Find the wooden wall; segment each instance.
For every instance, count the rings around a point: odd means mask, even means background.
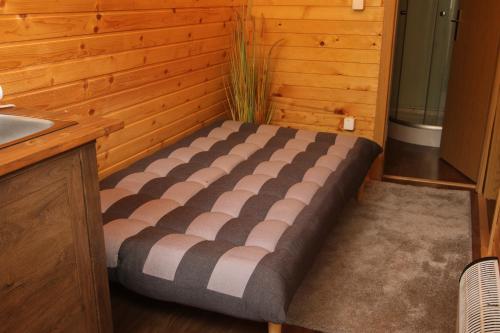
[[[274,93],[279,109],[274,118],[275,124],[326,131],[337,131],[345,114],[356,116],[357,122],[356,134],[370,138],[375,138],[375,125],[384,13],[383,0],[365,0],[365,11],[352,11],[352,0],[255,0],[253,12],[256,17],[265,18],[264,23],[259,26],[261,30],[261,45],[268,46],[279,40],[283,40],[275,54],[275,68]]]
[[[122,119],[126,128],[98,141],[98,160],[101,176],[107,175],[199,128],[206,123],[225,116],[225,94],[222,80],[227,71],[227,54],[232,13],[246,0],[35,0],[0,0],[0,83],[4,88],[8,101],[20,106],[44,111],[49,115],[64,112],[68,118],[103,116]],[[382,0],[366,0],[366,9],[358,13],[351,9],[351,0],[254,0],[254,14],[263,19],[260,43],[267,48],[277,40],[285,40],[275,54],[275,68],[274,97],[279,107],[273,122],[280,125],[327,131],[338,131],[341,120],[347,114],[357,117],[356,134],[372,138],[376,137],[375,129],[384,9]]]
[[[226,72],[226,53],[233,6],[240,4],[240,0],[47,0],[0,0],[0,83],[3,87],[8,101],[24,107],[47,111],[47,116],[65,111],[68,118],[90,117],[97,115],[121,119],[125,122],[125,129],[98,141],[98,161],[102,177],[220,117],[225,111],[225,93],[223,89],[223,76]]]

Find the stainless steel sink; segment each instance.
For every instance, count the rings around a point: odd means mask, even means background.
[[[74,122],[54,121],[29,117],[5,114],[0,114],[0,148],[4,148],[12,145],[38,137],[75,124]]]
[[[0,144],[5,144],[9,142],[18,140],[24,137],[30,136],[34,134],[45,130],[53,126],[54,124],[52,121],[40,119],[9,115],[0,114]]]

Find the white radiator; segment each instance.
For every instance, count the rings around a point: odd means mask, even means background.
[[[500,332],[500,284],[498,258],[488,257],[473,262],[466,267],[460,279],[459,303],[457,333],[481,333]]]

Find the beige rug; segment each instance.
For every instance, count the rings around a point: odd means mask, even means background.
[[[295,297],[289,311],[289,323],[295,325],[326,332],[357,332],[451,332],[455,330],[459,275],[466,264],[471,261],[470,201],[468,192],[409,186],[387,183],[373,182],[367,188],[366,198],[360,203],[353,202],[346,210],[342,218],[334,227],[323,249],[310,272]]]

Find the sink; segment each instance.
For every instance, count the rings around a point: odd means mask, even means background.
[[[0,114],[0,145],[2,145],[12,141],[16,141],[24,137],[30,136],[42,131],[48,129],[54,125],[52,121],[40,119],[9,115]]]
[[[44,135],[74,124],[74,122],[53,121],[49,120],[28,117],[15,115],[4,114],[0,114],[0,148],[4,148],[18,143],[32,139],[39,136]]]

